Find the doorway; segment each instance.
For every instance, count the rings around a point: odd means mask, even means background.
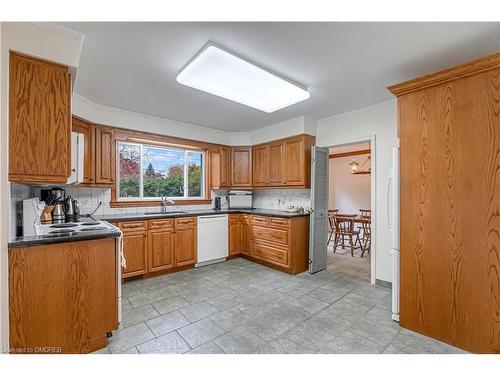
[[[374,143],[371,138],[346,144],[340,144],[329,147],[328,174],[328,218],[327,265],[328,269],[374,283],[374,266],[375,246],[373,224],[375,215],[374,198],[374,161],[373,154]]]

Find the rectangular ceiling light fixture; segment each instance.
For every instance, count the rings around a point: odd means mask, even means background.
[[[213,45],[209,45],[190,62],[177,76],[178,83],[215,95],[270,113],[308,99],[310,95],[308,91],[277,76],[224,50]]]

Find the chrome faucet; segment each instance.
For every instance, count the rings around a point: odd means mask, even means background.
[[[162,197],[161,199],[162,203],[162,207],[161,211],[162,213],[166,213],[167,211],[167,209],[166,209],[168,205],[175,205],[175,202],[172,200],[165,197]]]

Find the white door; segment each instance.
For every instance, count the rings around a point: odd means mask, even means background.
[[[329,153],[328,148],[313,146],[311,156],[311,203],[312,213],[310,219],[309,263],[309,272],[314,273],[323,270],[327,268],[327,247],[328,225],[328,171]]]

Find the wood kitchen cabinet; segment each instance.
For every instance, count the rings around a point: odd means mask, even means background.
[[[96,126],[95,131],[95,183],[100,186],[105,185],[113,186],[115,179],[115,160],[116,146],[114,138],[114,130],[106,127]]]
[[[124,251],[127,267],[122,270],[122,278],[137,276],[150,277],[162,272],[171,271],[191,266],[197,262],[197,224],[195,216],[169,219],[156,219],[141,221],[126,221],[117,223],[124,235]]]
[[[222,146],[219,148],[220,162],[220,187],[231,187],[231,177],[230,173],[231,169],[231,148],[229,147]]]
[[[231,187],[252,187],[252,147],[231,147]]]
[[[230,164],[231,152],[231,148],[224,146],[213,147],[210,151],[210,176],[211,188],[214,189],[225,188],[230,187],[231,183],[231,168]]]
[[[149,227],[148,240],[149,266],[148,271],[151,272],[161,271],[175,267],[175,232],[173,226],[173,219],[165,219],[161,220],[153,220],[149,221],[148,226]]]
[[[228,250],[229,256],[233,256],[241,253],[242,245],[242,233],[241,214],[230,214],[228,221]]]
[[[301,135],[252,147],[253,148],[253,187],[297,187],[306,188],[310,186],[310,174],[311,148],[315,143],[315,137],[307,135]]]
[[[22,183],[38,183],[65,184],[70,173],[71,137],[71,79],[68,67],[51,62],[27,56],[11,51],[9,57],[9,180]]]
[[[246,214],[241,214],[241,254],[248,255],[250,254],[251,250],[251,232],[250,215]]]
[[[481,353],[500,353],[500,222],[499,218],[500,186],[500,52],[475,61],[389,87],[390,91],[397,96],[400,152],[400,326],[472,352]]]
[[[9,322],[10,330],[9,341],[11,353],[44,353],[43,349],[54,349],[56,353],[87,353],[106,347],[107,333],[118,329],[118,257],[115,237],[95,240],[71,242],[9,249]]]
[[[84,163],[83,182],[78,185],[81,186],[92,186],[95,181],[95,136],[94,134],[95,130],[94,126],[90,123],[80,118],[73,116],[72,119],[72,131],[84,135]]]
[[[148,269],[148,240],[147,221],[127,221],[118,223],[119,228],[123,231],[123,249],[126,262],[126,267],[122,269],[122,278],[142,275],[146,273]]]
[[[72,131],[79,133],[84,134],[84,181],[78,186],[99,187],[113,187],[115,179],[115,169],[116,159],[115,161],[116,146],[113,129],[94,124],[76,116],[72,116]]]

